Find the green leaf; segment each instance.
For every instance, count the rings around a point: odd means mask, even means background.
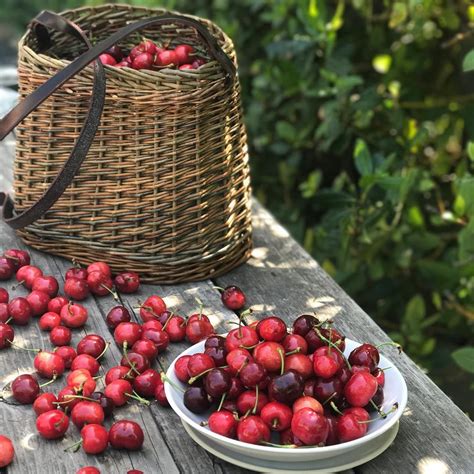
[[[386,54],[382,54],[374,57],[372,61],[373,68],[379,73],[382,74],[386,74],[390,69],[392,62],[392,58],[390,55]]]
[[[463,177],[458,183],[458,195],[461,196],[464,201],[465,211],[467,215],[474,215],[474,177],[470,176]]]
[[[474,347],[468,346],[455,350],[451,355],[457,365],[466,371],[470,373],[474,373]]]
[[[418,323],[417,325],[418,327],[425,316],[426,312],[425,303],[423,297],[419,294],[417,294],[411,298],[406,306],[404,318],[407,322]]]
[[[289,122],[285,121],[278,121],[276,125],[276,129],[278,136],[285,140],[289,142],[293,142],[296,134],[296,132],[293,126]]]
[[[463,71],[466,72],[473,71],[474,69],[474,49],[467,53],[467,54],[464,58],[462,68],[463,66]]]
[[[474,162],[474,142],[470,141],[467,144],[467,150],[468,156],[472,162],[473,160]]]
[[[361,139],[357,139],[354,150],[354,155],[355,165],[360,174],[363,176],[365,176],[373,173],[373,166],[372,159],[371,155],[364,140]]]
[[[391,29],[395,28],[403,22],[407,17],[408,10],[406,2],[396,2],[393,6],[390,17],[389,26]]]
[[[469,222],[470,223],[460,231],[458,235],[459,249],[459,257],[462,261],[466,261],[471,258],[474,253],[474,219]]]

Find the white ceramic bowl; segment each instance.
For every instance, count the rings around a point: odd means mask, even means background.
[[[384,398],[383,409],[387,412],[394,403],[398,403],[398,409],[390,414],[384,419],[378,419],[369,424],[368,432],[364,437],[348,442],[326,447],[313,447],[292,449],[255,445],[228,438],[213,432],[206,427],[201,426],[201,421],[206,421],[210,413],[194,414],[186,408],[183,402],[183,394],[169,383],[165,382],[165,392],[170,405],[180,418],[204,435],[237,455],[241,454],[259,459],[288,462],[292,459],[296,462],[319,460],[343,455],[362,446],[366,447],[377,438],[391,428],[397,421],[406,407],[407,399],[407,387],[402,375],[392,362],[381,354],[379,366],[383,368],[392,367],[385,372]],[[185,389],[186,385],[179,381],[174,372],[175,359],[167,371],[167,377],[175,384]],[[190,355],[204,351],[204,340],[189,348],[179,356]],[[361,344],[346,338],[346,344],[345,355],[348,356],[350,352]]]

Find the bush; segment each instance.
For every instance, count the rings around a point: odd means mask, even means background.
[[[353,0],[212,0],[164,2],[166,6],[212,18],[232,36],[238,49],[251,154],[255,195],[275,214],[333,276],[413,358],[429,370],[431,376],[467,410],[472,409],[472,395],[465,389],[471,381],[473,347],[451,352],[465,345],[472,346],[474,313],[474,151],[474,108],[473,73],[462,74],[462,59],[468,51],[474,20],[474,7],[462,2],[435,0],[428,2]],[[129,2],[157,6],[156,1]]]

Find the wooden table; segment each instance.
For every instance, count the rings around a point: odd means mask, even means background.
[[[234,313],[223,308],[218,292],[214,287],[235,284],[244,288],[256,317],[277,314],[289,323],[302,312],[313,312],[318,316],[333,317],[337,328],[353,339],[377,344],[390,340],[382,330],[324,271],[259,204],[253,203],[254,255],[249,262],[223,277],[202,282],[171,286],[143,285],[139,294],[126,298],[133,304],[152,294],[162,295],[169,306],[183,314],[189,314],[196,309],[195,297],[199,297],[205,304],[204,310],[221,332],[228,330],[228,322],[238,320]],[[244,471],[212,456],[195,444],[187,435],[173,411],[154,404],[148,408],[131,405],[116,410],[116,419],[129,418],[137,420],[145,429],[144,450],[135,454],[109,449],[101,456],[86,456],[82,452],[72,453],[62,450],[78,439],[78,431],[72,426],[64,440],[49,442],[40,439],[35,429],[35,420],[31,407],[0,404],[0,433],[13,439],[16,449],[16,458],[7,473],[75,473],[80,466],[97,465],[103,473],[125,473],[134,467],[148,473],[239,473]],[[409,357],[389,347],[382,351],[394,360],[406,379],[409,392],[408,406],[401,418],[399,433],[393,445],[379,457],[354,470],[365,473],[412,473],[437,474],[451,472],[457,474],[474,472],[473,451],[473,425],[466,415],[437,387]],[[87,333],[98,333],[110,340],[111,336],[104,322],[104,316],[115,303],[111,297],[89,298],[84,302],[91,316],[84,330],[75,330],[73,344]],[[32,371],[33,353],[12,349],[0,351],[0,382],[2,386],[21,373]],[[28,327],[15,327],[17,343],[29,347],[51,348],[47,333],[40,331],[33,321]],[[61,279],[71,262],[32,250],[32,261],[46,272]],[[0,182],[4,189],[11,181],[9,171],[14,141],[8,140],[0,145]],[[25,246],[6,225],[0,223],[0,250]],[[187,344],[172,344],[158,361],[165,367],[185,348]],[[119,349],[113,343],[103,362],[103,371],[117,364],[121,357]],[[51,389],[57,390],[65,383],[59,379]],[[19,288],[15,294],[25,292]]]

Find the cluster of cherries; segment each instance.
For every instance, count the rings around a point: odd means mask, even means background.
[[[272,316],[246,326],[239,325],[225,336],[211,335],[204,343],[204,352],[180,357],[174,367],[176,377],[187,386],[183,395],[183,403],[191,412],[201,414],[214,408],[207,421],[209,429],[221,435],[249,443],[290,447],[309,446],[326,446],[349,441],[362,437],[367,431],[371,412],[377,412],[378,416],[385,417],[381,407],[383,401],[384,371],[378,367],[379,355],[378,348],[370,344],[363,344],[352,351],[347,359],[344,355],[345,337],[336,330],[311,315],[302,315],[294,321],[292,332],[288,332],[286,325],[280,318]],[[270,443],[272,431],[280,434],[280,444]]]
[[[127,56],[118,45],[114,45],[98,57],[103,64],[118,67],[127,67],[139,70],[156,70],[164,68],[171,68],[176,67],[180,70],[194,70],[206,63],[206,60],[198,56],[196,51],[191,45],[185,44],[177,45],[174,49],[161,47],[157,46],[154,42],[147,38],[131,49],[130,53]]]

